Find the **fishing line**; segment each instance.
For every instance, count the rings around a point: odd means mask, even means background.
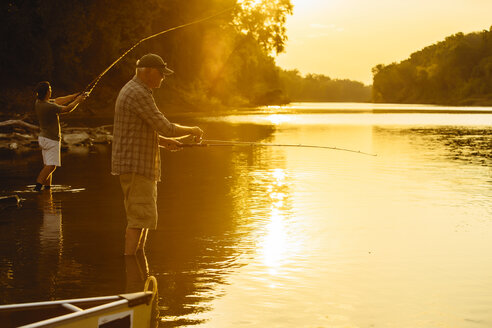
[[[167,29],[147,37],[140,40],[125,52],[110,65],[90,83],[86,87],[83,91],[88,97],[98,83],[101,78],[114,66],[130,52],[140,44],[143,42],[158,36],[169,32],[175,30],[205,21],[214,18],[234,9],[236,6],[231,7],[210,16],[177,26]]]
[[[378,155],[374,154],[350,149],[335,147],[314,145],[296,144],[284,144],[262,143],[254,142],[236,141],[214,140],[202,140],[202,143],[182,144],[182,147],[206,147],[229,146],[249,146],[272,147],[287,147],[310,148],[325,149],[342,151],[351,152],[363,155],[374,156],[374,157]]]

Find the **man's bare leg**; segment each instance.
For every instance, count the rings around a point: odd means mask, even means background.
[[[37,183],[44,184],[47,182],[48,178],[51,186],[51,176],[54,171],[55,171],[56,167],[55,165],[45,165],[41,171],[40,172],[36,180]]]
[[[141,275],[143,282],[149,275],[149,271],[148,262],[145,253],[146,252],[142,249],[141,253],[137,251],[137,253],[135,257],[137,261],[142,277]]]
[[[52,183],[52,178],[54,170],[53,171],[49,176],[48,176],[43,184],[44,186],[48,186],[50,187]]]
[[[138,228],[128,228],[126,229],[125,240],[125,250],[124,255],[135,255],[137,250],[137,247],[141,238],[142,233],[144,229]]]
[[[137,248],[137,250],[144,250],[147,239],[148,231],[150,229],[142,229],[142,231],[139,242]]]
[[[55,171],[56,167],[55,165],[45,165],[40,172],[36,180],[36,185],[34,189],[36,191],[40,191],[42,190],[42,186],[45,185],[45,189],[50,189],[52,173]]]

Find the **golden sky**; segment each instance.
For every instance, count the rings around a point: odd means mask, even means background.
[[[368,85],[372,83],[371,68],[379,64],[388,64],[406,59],[412,53],[439,41],[452,34],[459,32],[467,33],[475,31],[488,30],[492,24],[492,0],[340,0],[291,0],[294,6],[294,14],[287,19],[287,34],[289,38],[285,52],[277,57],[277,64],[284,69],[298,69],[302,74],[311,73],[323,74],[333,78],[346,78],[361,81]]]

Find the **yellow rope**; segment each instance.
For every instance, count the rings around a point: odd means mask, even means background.
[[[145,292],[149,291],[149,287],[152,282],[152,301],[153,301],[155,296],[156,296],[158,291],[157,282],[156,278],[154,276],[150,276],[146,279],[144,287],[144,292]]]

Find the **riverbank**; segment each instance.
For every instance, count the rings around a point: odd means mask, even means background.
[[[0,156],[13,155],[18,155],[39,150],[37,137],[39,132],[39,126],[20,120],[7,120],[0,123]],[[62,127],[62,143],[61,145],[62,151],[67,151],[72,147],[86,147],[91,151],[98,144],[109,144],[112,140],[112,125],[104,125],[96,127]]]

